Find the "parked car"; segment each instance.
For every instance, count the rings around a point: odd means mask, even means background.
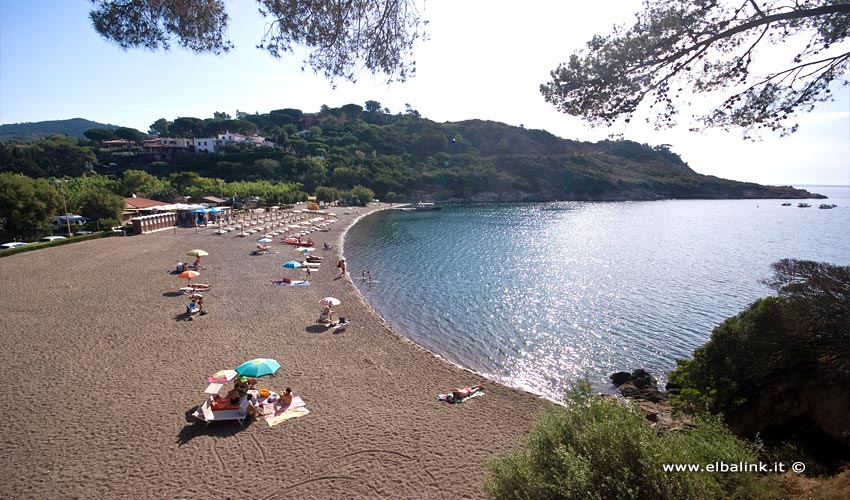
[[[39,241],[46,242],[50,242],[60,240],[67,239],[66,237],[62,236],[48,236],[41,238],[41,240]]]
[[[5,243],[1,245],[0,244],[0,249],[10,249],[15,248],[29,244],[25,242],[8,242],[10,243]]]
[[[79,231],[74,233],[75,236],[81,236],[88,235],[92,234],[92,231]]]

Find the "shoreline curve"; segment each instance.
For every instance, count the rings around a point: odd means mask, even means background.
[[[518,445],[540,412],[554,406],[546,399],[493,381],[453,364],[395,332],[347,278],[338,280],[334,260],[342,250],[342,235],[353,219],[343,215],[328,233],[314,233],[337,245],[306,288],[272,286],[271,281],[298,271],[280,268],[293,255],[292,247],[274,242],[275,255],[249,257],[253,239],[212,235],[212,230],[176,229],[141,236],[103,238],[13,255],[0,260],[0,303],[4,304],[7,347],[0,352],[0,364],[18,383],[4,384],[0,409],[6,425],[6,451],[0,459],[5,472],[5,492],[15,498],[115,498],[186,497],[210,494],[210,470],[262,480],[263,489],[314,498],[446,498],[442,484],[459,475],[480,478],[463,489],[466,498],[485,498],[481,488],[487,460]],[[203,399],[207,375],[257,357],[275,357],[283,366],[275,376],[260,379],[260,386],[279,391],[288,386],[303,399],[311,414],[271,427],[260,419],[241,426],[234,422],[197,423],[189,416]],[[210,314],[185,322],[185,298],[174,293],[182,283],[173,272],[174,262],[195,247],[209,251],[200,279],[213,285],[204,300]],[[342,299],[341,312],[353,322],[336,334],[316,326],[319,298],[331,295]],[[437,402],[435,395],[457,386],[478,384],[486,386],[486,396],[458,406]]]

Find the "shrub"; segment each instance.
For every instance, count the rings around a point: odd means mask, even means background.
[[[757,459],[757,446],[735,438],[718,419],[698,419],[694,427],[688,430],[658,434],[633,405],[591,395],[589,381],[579,382],[566,396],[567,407],[558,407],[542,415],[531,432],[524,447],[493,460],[490,464],[484,487],[487,494],[493,499],[696,499],[727,498],[779,498],[778,491],[769,478],[751,473],[664,472],[664,464],[712,464],[720,461],[728,463],[755,463]]]

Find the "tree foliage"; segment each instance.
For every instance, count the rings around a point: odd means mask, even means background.
[[[850,267],[807,261],[785,259],[773,264],[774,274],[764,282],[779,292],[779,296],[760,299],[740,314],[725,321],[714,329],[709,342],[695,350],[691,360],[677,360],[678,368],[669,374],[669,380],[683,387],[682,396],[678,398],[678,404],[729,416],[747,411],[768,395],[778,379],[785,381],[786,394],[792,394],[791,387],[817,379],[824,390],[847,392],[846,374],[850,368],[848,356],[848,335],[850,331]]]
[[[678,432],[659,433],[648,425],[642,413],[635,408],[611,398],[602,398],[591,394],[590,383],[586,380],[576,384],[566,397],[566,407],[556,407],[539,417],[524,446],[492,461],[485,482],[485,490],[492,499],[653,499],[775,498],[776,491],[758,474],[710,474],[703,472],[668,472],[663,469],[666,464],[712,464],[718,461],[729,463],[757,461],[757,446],[735,438],[718,419],[700,419],[692,428]]]
[[[110,140],[116,138],[113,130],[102,128],[93,128],[84,132],[84,136],[91,141],[100,142],[107,140]]]
[[[94,187],[84,192],[79,201],[79,214],[85,217],[96,220],[104,219],[115,220],[120,220],[124,206],[124,201],[122,197],[102,187]]]
[[[136,129],[127,127],[120,127],[114,130],[114,135],[119,138],[138,143],[140,143],[147,138],[147,135]]]
[[[709,127],[742,127],[749,135],[765,129],[785,135],[796,131],[797,125],[792,120],[796,111],[810,111],[817,104],[831,99],[830,83],[837,80],[846,87],[850,56],[846,41],[850,32],[850,4],[845,0],[811,0],[788,2],[777,0],[646,0],[644,8],[631,28],[616,27],[611,35],[593,37],[586,45],[587,50],[574,52],[567,61],[551,72],[551,80],[539,88],[544,98],[562,112],[585,118],[593,124],[609,125],[621,117],[629,121],[641,103],[648,102],[656,111],[656,127],[672,126],[688,88],[695,93],[722,91],[728,96],[722,104],[707,114],[694,117]],[[766,70],[756,64],[765,57],[757,52],[765,45],[791,44],[787,37],[805,38],[799,50],[786,51],[789,60]]]
[[[413,0],[352,0],[345,2],[326,0],[256,0],[261,14],[266,20],[265,33],[257,46],[277,58],[292,50],[294,45],[306,46],[311,50],[305,62],[329,79],[343,78],[354,81],[361,66],[371,72],[385,75],[389,81],[404,80],[415,71],[415,62],[409,62],[414,42],[423,35],[424,22],[420,17]],[[151,50],[168,50],[172,43],[198,53],[226,53],[234,47],[227,34],[228,20],[227,7],[224,0],[92,0],[94,8],[89,15],[95,29],[100,35],[124,49],[140,47]]]
[[[50,233],[52,218],[62,210],[62,199],[60,193],[46,179],[33,179],[23,175],[10,173],[0,173],[0,231],[5,241],[20,237],[24,240],[30,240]]]

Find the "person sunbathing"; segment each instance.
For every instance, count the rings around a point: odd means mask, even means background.
[[[210,406],[213,411],[232,409],[239,409],[242,397],[236,388],[234,386],[224,397],[216,394],[212,397]]]
[[[447,395],[447,401],[451,403],[458,402],[470,396],[479,391],[483,391],[484,387],[480,385],[475,385],[475,386],[463,388],[454,388],[451,393]]]
[[[289,407],[292,403],[293,397],[291,390],[291,388],[287,387],[277,403],[275,410],[285,409]]]

